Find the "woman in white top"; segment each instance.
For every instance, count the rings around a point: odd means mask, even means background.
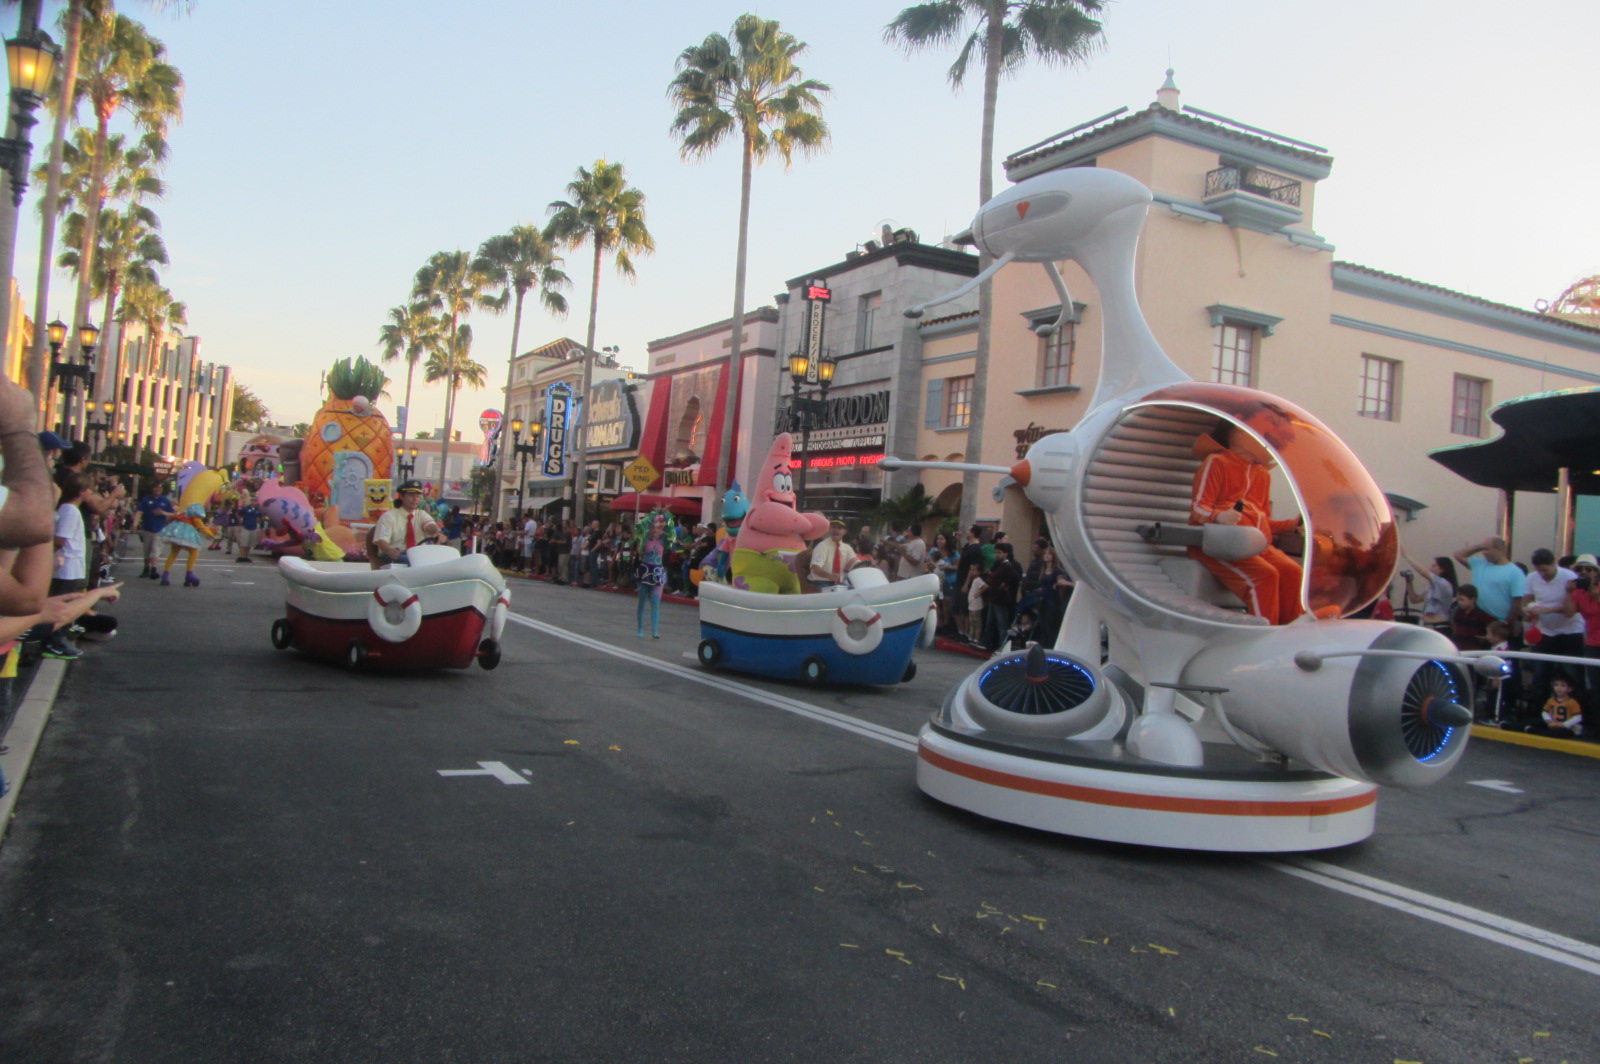
[[[1402,573],[1406,586],[1406,602],[1421,606],[1421,623],[1425,625],[1448,624],[1456,593],[1457,577],[1453,560],[1448,557],[1436,557],[1426,568],[1407,555],[1402,556],[1411,568]],[[1427,573],[1427,582],[1423,584],[1415,579],[1416,570]]]

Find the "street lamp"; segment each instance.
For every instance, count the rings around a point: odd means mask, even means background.
[[[415,470],[416,459],[419,452],[418,448],[412,447],[408,449],[402,449],[397,452],[397,463],[402,481],[412,478]]]
[[[0,166],[9,174],[14,207],[20,207],[27,184],[28,166],[31,151],[30,132],[36,121],[34,113],[48,96],[60,50],[41,31],[33,30],[28,35],[6,40],[6,50],[13,109],[11,116],[19,134],[17,138],[0,138]]]
[[[803,511],[806,501],[806,470],[810,463],[809,434],[814,416],[820,423],[825,414],[826,396],[834,374],[837,359],[830,349],[822,353],[816,367],[817,388],[814,397],[809,393],[803,397],[801,391],[811,374],[811,363],[808,353],[799,350],[789,356],[789,368],[793,390],[791,405],[791,423],[796,424],[802,434],[800,475],[796,486],[796,504]]]
[[[93,440],[91,453],[99,454],[101,438],[110,434],[114,424],[114,404],[110,400],[99,404],[91,400],[85,403],[86,414],[84,426],[86,433],[90,434]],[[98,410],[104,417],[98,420],[94,416]]]
[[[520,476],[518,498],[523,514],[523,519],[527,519],[528,509],[526,496],[527,466],[528,458],[538,453],[538,441],[544,427],[541,422],[532,422],[526,426],[530,441],[527,445],[520,441],[525,424],[519,419],[514,419],[511,423],[511,430],[513,445],[513,453],[518,456],[520,463]]]

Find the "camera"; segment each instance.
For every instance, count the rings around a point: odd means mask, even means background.
[[[1415,573],[1411,570],[1402,570],[1399,575],[1404,579],[1409,580],[1414,579]]]
[[[1588,590],[1591,586],[1591,578],[1587,576],[1580,576],[1568,583],[1569,589],[1575,589]]]

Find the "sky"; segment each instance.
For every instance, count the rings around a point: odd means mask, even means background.
[[[740,171],[732,142],[701,163],[680,158],[666,90],[680,52],[753,10],[807,43],[802,72],[831,86],[825,112],[832,136],[826,153],[759,168],[754,183],[746,308],[769,303],[789,279],[837,261],[888,222],[934,243],[968,225],[977,205],[981,79],[954,93],[946,78],[953,47],[908,57],[881,37],[904,3],[875,0],[612,2],[469,0],[195,0],[156,12],[143,0],[120,2],[161,40],[186,80],[185,119],[172,131],[167,196],[156,204],[171,259],[162,279],[183,302],[205,359],[231,366],[281,423],[309,421],[320,403],[319,376],[336,359],[378,356],[377,332],[432,252],[467,249],[520,223],[542,224],[580,165],[618,161],[643,194],[657,253],[639,260],[633,282],[603,266],[595,346],[620,346],[622,363],[642,369],[649,341],[729,318],[732,308]],[[1327,148],[1335,165],[1317,191],[1313,224],[1340,259],[1528,309],[1600,269],[1600,214],[1592,205],[1600,148],[1587,108],[1600,31],[1590,0],[1528,0],[1511,8],[1481,0],[1352,0],[1336,5],[1263,0],[1111,0],[1104,9],[1104,47],[1079,67],[1032,66],[1001,83],[996,140],[998,158],[1119,107],[1147,107],[1171,65],[1185,104]],[[455,423],[474,439],[480,410],[500,406],[512,336],[511,316],[469,318],[492,389],[461,393]],[[554,319],[528,304],[518,349],[587,334],[591,251],[568,253],[570,315]],[[16,274],[29,308],[39,256],[33,189],[18,239]],[[443,386],[424,386],[417,374],[411,428],[443,425]],[[71,280],[58,272],[51,286],[51,316],[70,317]],[[395,403],[405,391],[403,364],[392,366]]]

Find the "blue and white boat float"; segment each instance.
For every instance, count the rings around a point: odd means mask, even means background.
[[[697,658],[703,667],[817,684],[830,683],[888,685],[911,681],[917,668],[911,658],[917,646],[931,647],[937,622],[933,605],[940,579],[931,573],[891,584],[878,570],[862,568],[848,574],[849,583],[817,594],[783,595],[751,592],[705,581],[699,585],[701,634]]]

